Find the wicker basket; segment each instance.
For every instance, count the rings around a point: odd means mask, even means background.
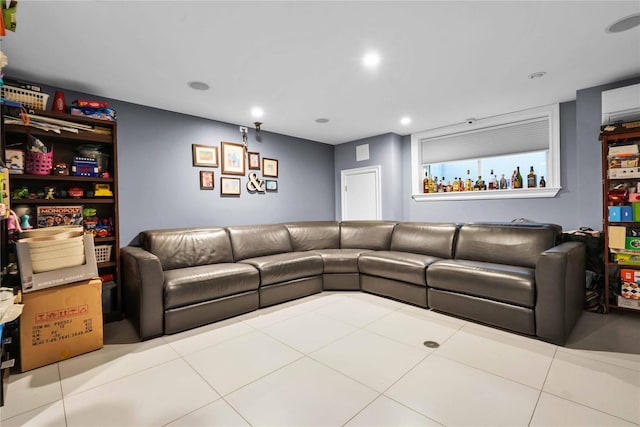
[[[47,175],[51,174],[52,169],[53,165],[53,148],[47,153],[42,153],[26,150],[25,172],[28,174],[43,175]]]
[[[48,94],[4,85],[1,89],[2,98],[19,102],[25,107],[38,110],[45,110],[49,96]]]
[[[109,262],[111,257],[111,251],[112,245],[97,245],[99,246],[95,246],[95,250],[96,262],[99,263],[105,262]]]

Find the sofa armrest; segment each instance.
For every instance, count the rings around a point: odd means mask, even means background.
[[[536,335],[542,339],[563,346],[584,308],[586,291],[585,286],[585,249],[583,244],[578,242],[566,242],[545,251],[541,254],[537,262],[535,274],[536,282],[536,303],[535,307]]]
[[[164,273],[159,259],[151,253],[139,247],[128,246],[121,249],[121,254],[123,269],[123,293],[124,311],[137,327],[140,338],[144,340],[163,335],[164,304],[163,300],[164,290]]]

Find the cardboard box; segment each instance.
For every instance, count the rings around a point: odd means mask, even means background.
[[[609,147],[608,152],[609,157],[613,156],[622,155],[636,154],[640,153],[640,150],[637,144],[628,144],[630,145],[625,145],[613,146]]]
[[[619,307],[623,307],[632,309],[636,310],[640,310],[640,300],[636,300],[624,298],[618,295],[617,300],[617,304]]]
[[[626,228],[619,226],[608,226],[608,233],[609,241],[608,246],[613,249],[624,249],[626,241]]]
[[[636,283],[640,282],[640,270],[626,269],[621,269],[620,272],[620,276],[623,281],[628,282]]]
[[[640,265],[640,254],[621,253],[618,253],[614,254],[616,262],[620,264],[635,265]]]
[[[612,222],[618,222],[622,221],[622,211],[621,206],[609,206],[608,209],[609,221]]]
[[[622,221],[626,222],[630,222],[633,221],[633,211],[631,206],[621,206],[621,213]]]
[[[634,192],[636,193],[629,193],[628,196],[628,201],[631,202],[640,202],[640,193]]]
[[[625,240],[625,249],[640,250],[640,237],[626,237]]]
[[[633,167],[629,168],[614,168],[608,170],[609,178],[614,179],[637,178],[640,177],[640,167]]]
[[[621,287],[621,296],[624,298],[632,299],[636,300],[640,300],[640,285],[635,282],[629,282],[623,281]]]
[[[98,277],[98,272],[95,254],[94,244],[92,235],[87,234],[83,236],[83,240],[85,255],[85,264],[79,266],[47,271],[40,273],[33,273],[29,248],[29,243],[18,241],[16,243],[16,249],[21,279],[22,289],[24,293],[31,292],[64,284],[72,283]]]
[[[103,342],[102,307],[101,294],[102,284],[100,279],[85,281],[32,292],[23,295],[23,310],[20,320],[20,351],[21,371],[27,371],[91,351],[102,348]]]

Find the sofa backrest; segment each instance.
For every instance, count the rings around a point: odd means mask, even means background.
[[[237,226],[227,227],[231,243],[234,261],[239,261],[244,259],[270,255],[275,254],[289,252],[293,251],[291,243],[289,232],[283,224],[270,224],[266,225]]]
[[[339,248],[340,240],[340,224],[336,221],[311,221],[309,222],[297,222],[284,224],[290,233],[291,244],[294,251],[301,251],[323,249],[335,249]]]
[[[544,251],[554,246],[556,242],[556,230],[551,227],[537,227],[510,225],[486,224],[464,224],[460,228],[456,242],[455,258],[462,259],[519,266],[534,268],[539,255]]]
[[[221,227],[203,227],[201,228],[185,228],[144,231],[140,233],[140,241],[141,247],[159,258],[163,270],[168,270],[193,266],[227,262],[233,262],[231,245],[226,230]]]
[[[388,250],[390,245],[392,232],[396,223],[387,221],[343,221],[340,225],[340,248],[351,249]]]
[[[427,255],[442,258],[453,258],[454,243],[458,226],[453,223],[430,223],[413,222],[409,223],[400,223],[395,226],[391,238],[390,250],[394,251],[405,252]]]

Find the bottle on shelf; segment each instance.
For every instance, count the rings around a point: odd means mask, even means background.
[[[546,186],[546,182],[544,178],[544,176],[541,176],[540,182],[539,183],[539,187],[541,188],[545,188]]]
[[[506,189],[508,188],[507,181],[505,177],[504,173],[503,173],[499,182],[499,189]]]
[[[448,180],[445,187],[445,191],[448,192],[452,192],[453,190],[453,186],[451,182],[449,181]]]
[[[537,186],[537,176],[534,171],[534,167],[532,166],[531,165],[530,170],[530,171],[527,178],[528,178],[527,185],[528,188],[536,188]]]
[[[464,191],[464,183],[462,179],[462,177],[458,177],[458,191]]]
[[[467,170],[467,177],[465,183],[464,190],[467,191],[472,191],[473,189],[473,184],[472,180],[470,176],[470,170]]]
[[[523,180],[522,176],[520,172],[519,166],[517,166],[517,169],[514,182],[514,188],[519,189],[523,188]]]
[[[442,177],[439,182],[438,185],[438,192],[445,192],[445,190],[444,177]]]
[[[491,171],[491,177],[488,186],[489,190],[495,190],[499,188],[499,186],[497,178],[495,174],[494,173],[493,168]]]
[[[429,193],[435,193],[436,191],[436,184],[434,180],[432,175],[430,173],[429,177],[429,181],[428,185],[429,189]],[[437,177],[436,178],[437,180]]]
[[[429,185],[428,172],[425,171],[425,176],[423,180],[423,193],[428,193],[429,191]]]
[[[452,190],[453,192],[457,192],[461,190],[460,189],[458,179],[459,178],[455,177],[452,186]]]

